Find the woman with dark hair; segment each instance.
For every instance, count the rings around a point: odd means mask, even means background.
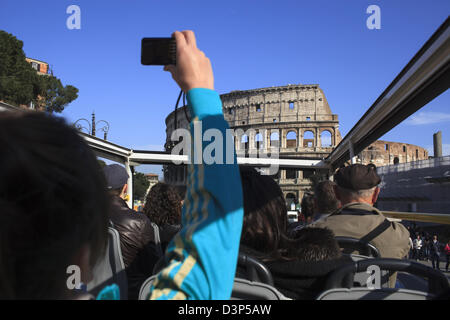
[[[168,184],[159,182],[151,188],[147,195],[145,204],[142,212],[153,222],[159,227],[162,250],[165,251],[168,244],[175,234],[179,232],[181,228],[181,216],[182,200],[176,188]]]
[[[313,220],[314,214],[315,214],[314,195],[309,193],[306,193],[302,199],[301,204],[301,211],[305,219],[305,225],[306,225],[310,224]]]
[[[295,238],[287,237],[287,209],[283,194],[279,186],[271,177],[260,175],[254,168],[240,167],[244,202],[244,217],[241,241],[240,252],[251,256],[263,262],[270,270],[274,279],[275,287],[286,296],[293,299],[313,299],[322,291],[326,276],[338,266],[352,261],[342,257],[339,247],[331,230],[319,228],[303,228],[295,233]],[[245,277],[245,271],[238,267],[237,277]]]
[[[286,246],[284,244],[290,241],[285,234],[288,225],[286,203],[282,191],[276,182],[268,176],[260,175],[255,169],[248,167],[240,167],[243,191],[244,205],[244,214],[243,227],[241,235],[241,244],[258,251],[262,255],[257,258],[264,260],[278,259],[283,255],[278,251]]]

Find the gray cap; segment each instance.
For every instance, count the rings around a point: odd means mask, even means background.
[[[108,189],[116,189],[121,188],[127,183],[129,176],[127,173],[125,168],[117,164],[111,164],[113,165],[108,165],[103,168],[103,170],[106,180]]]

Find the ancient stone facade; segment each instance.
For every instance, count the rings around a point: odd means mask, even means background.
[[[243,91],[234,91],[221,96],[225,118],[236,132],[235,145],[238,154],[245,152],[252,153],[252,150],[261,149],[265,152],[270,152],[274,147],[281,157],[298,157],[316,159],[326,158],[342,138],[339,129],[338,115],[332,113],[322,89],[317,85],[304,85],[300,84]],[[311,187],[311,181],[307,178],[314,174],[313,170],[280,170],[276,177],[287,200],[301,199],[305,191]]]
[[[303,85],[300,84],[241,91],[234,91],[221,95],[224,117],[234,131],[234,142],[237,156],[255,155],[259,152],[269,153],[275,151],[282,157],[292,157],[318,159],[324,159],[332,152],[342,139],[339,129],[338,115],[332,113],[322,89],[317,85]],[[371,162],[378,166],[392,164],[397,161],[401,163],[418,160],[428,159],[428,152],[423,148],[408,144],[384,141],[377,141],[356,156],[356,162],[366,164]],[[316,173],[311,168],[301,170],[280,170],[274,177],[278,182],[288,203],[294,200],[301,200],[305,192],[310,189],[312,184],[309,178]],[[177,143],[170,140],[174,128],[188,128],[190,117],[186,108],[182,107],[175,112],[170,113],[166,119],[166,140],[165,149],[170,150]],[[182,166],[168,165],[164,167],[164,178],[166,182],[177,185],[186,184],[186,168]]]
[[[242,91],[235,91],[221,95],[224,115],[231,128],[235,130],[235,148],[238,155],[248,154],[254,154],[258,151],[268,152],[275,151],[281,156],[291,156],[315,159],[324,159],[342,139],[339,130],[338,116],[332,113],[322,90],[318,85],[289,85],[280,87],[274,87]],[[307,178],[315,172],[311,170],[280,170],[276,177],[287,199],[301,199],[305,190],[310,188],[312,182]],[[175,121],[175,111],[166,118],[166,151],[174,144],[170,140],[171,134],[175,127],[175,122],[177,128],[187,128],[189,116],[183,107],[177,110]],[[165,180],[171,183],[180,184],[185,183],[185,169],[181,167],[165,166]]]
[[[403,143],[378,140],[372,144],[356,156],[356,163],[361,163],[365,164],[372,163],[378,167],[383,166],[421,160],[426,160],[429,158],[427,150],[419,146]]]

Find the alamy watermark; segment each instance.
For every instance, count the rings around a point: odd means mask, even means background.
[[[366,13],[371,15],[366,19],[366,24],[367,28],[371,30],[376,29],[381,29],[381,10],[379,6],[375,5],[371,5],[366,9]]]
[[[242,129],[225,129],[225,136],[223,132],[215,128],[210,128],[203,131],[202,121],[192,121],[193,131],[193,137],[190,130],[183,128],[179,128],[173,131],[170,138],[171,142],[177,142],[171,149],[171,154],[187,156],[189,164],[234,164],[236,156],[243,157],[273,160],[279,160],[279,150],[278,146],[269,146],[268,130],[264,129],[258,131],[254,129],[249,129],[245,131]],[[263,173],[270,175],[278,174],[279,165],[278,161],[265,161]],[[176,165],[183,163],[182,159],[171,161]],[[242,142],[243,138],[247,140]]]
[[[375,265],[371,265],[367,268],[366,273],[370,275],[369,276],[366,281],[367,288],[372,289],[380,289],[381,287],[381,271],[379,266]]]
[[[81,29],[81,10],[79,6],[75,5],[71,5],[67,7],[66,12],[66,13],[71,15],[66,19],[66,25],[69,30],[77,29]]]
[[[80,289],[82,284],[81,279],[81,270],[79,266],[77,265],[71,265],[67,267],[66,272],[69,276],[66,281],[66,285],[69,290]]]

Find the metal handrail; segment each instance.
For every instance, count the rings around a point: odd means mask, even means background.
[[[450,225],[450,214],[428,213],[407,212],[387,211],[381,211],[387,217],[411,221],[426,222],[442,224],[446,224]]]

